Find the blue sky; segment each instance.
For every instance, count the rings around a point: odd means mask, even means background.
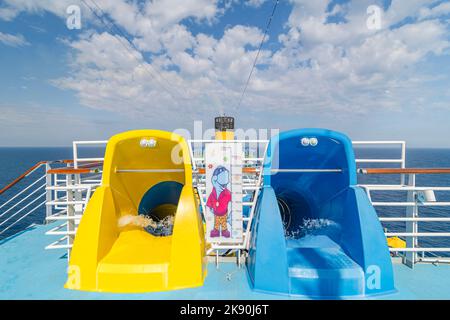
[[[406,140],[410,146],[450,147],[450,2],[427,0],[358,1],[314,0],[280,0],[270,30],[241,106],[237,105],[274,3],[270,0],[155,0],[151,1],[101,0],[60,0],[2,0],[0,4],[0,146],[52,146],[70,145],[72,140],[90,140],[105,139],[121,131],[140,128],[153,128],[169,130],[180,128],[192,129],[195,120],[204,121],[203,127],[212,126],[212,118],[222,112],[235,116],[238,127],[287,129],[305,127],[323,127],[345,132],[353,139]],[[70,31],[66,25],[68,5],[78,5],[81,10],[82,29]],[[381,9],[380,28],[369,28],[367,8],[373,4]],[[103,23],[94,15],[85,3],[95,8]],[[112,21],[121,29],[107,28]]]

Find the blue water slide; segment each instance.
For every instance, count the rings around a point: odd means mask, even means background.
[[[254,290],[283,294],[307,296],[313,298],[353,298],[395,292],[392,265],[383,230],[375,211],[364,191],[356,185],[356,166],[352,144],[349,138],[343,134],[325,129],[300,129],[281,133],[270,141],[263,171],[263,187],[256,206],[252,229],[247,267],[250,282]]]

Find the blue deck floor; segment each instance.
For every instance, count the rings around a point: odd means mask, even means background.
[[[221,264],[219,271],[210,263],[208,276],[203,287],[169,292],[138,294],[113,294],[84,292],[68,290],[63,288],[66,277],[65,273],[67,262],[63,251],[44,250],[44,247],[50,243],[52,238],[43,234],[53,226],[32,227],[18,235],[8,239],[0,241],[0,299],[283,299],[287,297],[253,292],[249,287],[245,269],[239,269],[233,263]],[[401,264],[394,264],[396,288],[399,292],[388,296],[378,297],[384,299],[450,299],[450,265],[417,265],[413,271]],[[227,273],[232,273],[231,280],[227,280]]]

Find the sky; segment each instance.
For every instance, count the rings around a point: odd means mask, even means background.
[[[288,130],[293,128],[320,127],[344,132],[354,140],[406,140],[409,147],[450,147],[450,1],[412,0],[280,0],[272,20],[246,91],[240,100],[276,1],[268,0],[0,0],[0,146],[69,146],[73,140],[101,140],[123,131],[141,128],[171,130],[183,128],[192,131],[195,121],[203,121],[203,129],[213,127],[213,117],[224,114],[236,117],[236,127],[243,128]]]

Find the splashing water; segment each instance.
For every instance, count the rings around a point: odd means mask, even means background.
[[[335,222],[331,220],[327,219],[319,218],[321,219],[316,219],[304,218],[302,223],[297,230],[285,230],[285,237],[288,239],[298,239],[307,235],[321,231],[325,231],[325,229],[329,229],[331,228],[336,229],[340,226]]]
[[[130,225],[144,228],[148,232],[156,236],[167,236],[172,234],[174,221],[174,215],[169,215],[161,219],[147,215],[127,215],[121,217],[118,222],[119,229]]]

